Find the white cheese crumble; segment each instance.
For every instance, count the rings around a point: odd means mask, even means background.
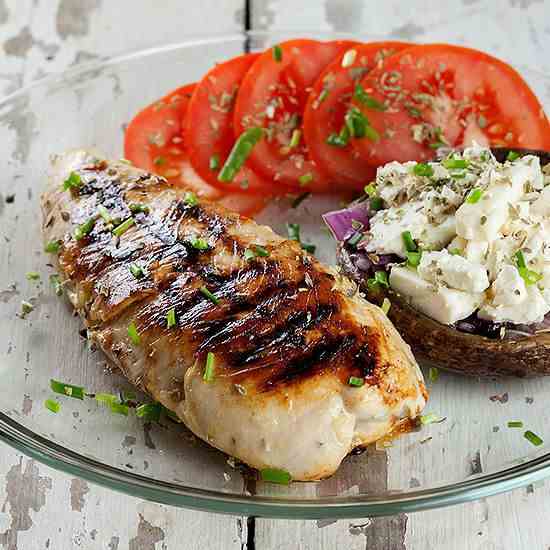
[[[541,169],[539,158],[529,155],[499,164],[489,150],[475,144],[460,154],[456,153],[440,162],[431,162],[418,167],[416,162],[390,163],[378,169],[376,183],[377,194],[383,200],[384,208],[371,218],[369,230],[361,244],[368,253],[397,255],[406,262],[407,255],[402,233],[408,231],[422,253],[420,260],[414,266],[401,264],[392,266],[389,281],[394,290],[408,297],[415,307],[442,323],[452,324],[477,312],[478,317],[496,322],[523,324],[541,322],[550,310],[550,175]]]

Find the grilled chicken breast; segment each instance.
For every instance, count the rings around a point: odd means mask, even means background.
[[[418,415],[427,401],[422,375],[410,351],[382,311],[359,296],[351,282],[302,251],[298,243],[280,237],[267,227],[187,194],[185,190],[123,162],[108,162],[89,152],[75,151],[53,158],[48,190],[42,195],[45,241],[60,241],[59,270],[71,302],[83,318],[90,335],[130,381],[177,414],[190,430],[208,443],[258,469],[276,468],[288,471],[295,480],[315,480],[331,475],[351,450],[385,436]],[[359,379],[360,387],[350,385],[350,376]],[[208,355],[215,365],[205,373]],[[73,184],[62,190],[66,178]]]

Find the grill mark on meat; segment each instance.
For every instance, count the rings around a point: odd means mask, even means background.
[[[243,265],[240,260],[220,272],[212,261],[220,253],[238,257],[252,243],[229,233],[239,218],[230,215],[221,216],[207,204],[189,205],[175,195],[170,198],[169,185],[162,178],[145,175],[126,179],[122,185],[116,173],[107,168],[87,179],[76,195],[87,204],[75,203],[72,219],[83,219],[82,211],[90,211],[90,202],[104,205],[111,213],[125,219],[131,215],[128,203],[161,201],[162,208],[152,209],[150,214],[133,215],[137,222],[119,242],[114,238],[102,219],[98,220],[91,234],[78,242],[67,240],[60,259],[68,268],[71,278],[90,290],[93,296],[90,319],[96,312],[100,322],[96,327],[108,329],[108,324],[121,317],[134,321],[145,346],[167,337],[172,346],[184,345],[201,361],[210,350],[215,353],[223,375],[246,381],[264,393],[327,369],[337,370],[344,382],[352,374],[376,381],[376,344],[364,327],[349,319],[342,296],[332,291],[335,277],[318,269],[297,251],[295,243],[283,242],[273,252],[274,257],[256,259]],[[195,235],[209,241],[208,251],[196,250],[188,240]],[[136,262],[147,270],[148,276],[136,280],[130,273],[130,265]],[[213,304],[199,289],[204,285],[220,299],[220,305]],[[173,308],[176,312],[177,326],[170,329],[166,326],[167,312]]]
[[[274,389],[280,385],[291,382],[300,378],[309,377],[318,372],[328,368],[336,369],[340,366],[345,364],[350,351],[353,351],[356,343],[356,337],[353,335],[346,335],[342,336],[329,336],[321,339],[299,356],[294,358],[281,368],[274,371],[263,383],[261,387],[261,391],[269,391]]]

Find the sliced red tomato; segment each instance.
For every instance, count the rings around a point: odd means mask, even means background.
[[[334,58],[358,43],[347,41],[322,42],[303,39],[284,42],[265,52],[254,62],[243,80],[236,98],[234,126],[237,137],[246,129],[254,127],[265,127],[267,136],[255,145],[249,157],[250,166],[259,174],[288,186],[316,191],[327,191],[330,187],[330,180],[310,158],[305,141],[301,139],[302,125],[302,116],[311,88],[322,71]]]
[[[262,209],[266,201],[261,197],[243,194],[225,193],[205,182],[194,170],[189,161],[186,146],[186,140],[183,130],[183,123],[191,96],[197,84],[190,84],[177,89],[144,109],[133,118],[125,131],[124,156],[138,167],[164,176],[175,184],[183,186],[193,191],[200,197],[219,202],[244,215],[252,215]]]
[[[209,71],[196,87],[190,102],[186,117],[185,133],[188,146],[190,160],[197,173],[210,184],[223,190],[243,193],[279,194],[288,192],[288,188],[269,182],[254,172],[245,161],[231,182],[220,182],[217,178],[235,143],[235,134],[233,126],[233,108],[239,86],[253,62],[258,58],[260,54],[246,54],[217,65]]]
[[[409,48],[387,59],[384,66],[367,74],[361,83],[365,92],[376,101],[386,105],[386,111],[376,111],[354,98],[354,103],[368,119],[375,132],[373,139],[357,139],[353,141],[354,149],[363,157],[375,166],[391,161],[424,160],[433,157],[434,150],[443,145],[466,146],[474,140],[483,145],[550,149],[550,125],[541,105],[521,76],[507,64],[482,52],[452,45],[434,44]]]
[[[317,80],[310,94],[304,113],[304,136],[310,156],[336,183],[339,189],[360,189],[374,177],[375,171],[367,159],[360,156],[354,151],[350,139],[341,139],[341,132],[347,132],[345,117],[349,110],[351,100],[355,87],[370,70],[381,67],[386,58],[405,48],[410,47],[408,43],[389,41],[391,42],[374,42],[355,46],[340,55],[326,67]]]

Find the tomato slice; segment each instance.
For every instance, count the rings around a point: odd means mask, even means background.
[[[381,66],[386,58],[405,48],[410,47],[407,43],[391,41],[359,44],[341,54],[327,66],[317,80],[310,94],[304,113],[304,137],[311,157],[323,171],[333,179],[340,189],[360,189],[375,176],[375,169],[369,163],[368,159],[361,157],[353,150],[351,142],[340,141],[332,145],[327,142],[331,136],[337,136],[342,130],[356,84],[364,77],[367,72]]]
[[[314,191],[327,191],[330,187],[330,180],[310,158],[305,141],[301,138],[297,144],[292,141],[302,130],[302,116],[311,88],[322,71],[335,57],[357,43],[348,41],[336,41],[323,43],[312,40],[301,39],[284,42],[264,52],[253,64],[247,73],[238,92],[235,106],[234,125],[236,135],[251,127],[265,127],[268,136],[255,145],[249,157],[249,163],[255,171],[265,177],[289,186]]]
[[[376,166],[390,161],[425,160],[433,157],[434,150],[443,145],[462,147],[475,140],[482,145],[550,149],[550,125],[539,101],[518,73],[507,64],[482,52],[452,45],[435,44],[409,48],[387,59],[383,67],[370,72],[361,83],[364,90],[376,100],[385,104],[387,108],[384,112],[371,109],[355,99],[353,103],[363,112],[379,135],[379,140],[359,139],[353,141],[354,149],[364,158]]]
[[[194,168],[201,177],[209,183],[226,191],[267,194],[279,194],[288,192],[288,188],[270,182],[259,176],[245,163],[231,182],[218,182],[218,174],[230,153],[235,142],[235,134],[233,126],[233,115],[234,101],[240,84],[253,62],[258,58],[260,54],[246,54],[217,65],[209,71],[196,87],[190,102],[185,120],[185,133],[188,146],[190,160]]]
[[[179,88],[144,109],[135,116],[129,124],[125,132],[124,149],[124,156],[139,168],[162,175],[175,184],[183,186],[193,191],[200,197],[219,202],[242,214],[251,216],[261,210],[265,204],[265,198],[243,194],[225,193],[205,182],[194,170],[188,158],[185,136],[183,130],[183,123],[192,94],[197,84],[190,84]]]

